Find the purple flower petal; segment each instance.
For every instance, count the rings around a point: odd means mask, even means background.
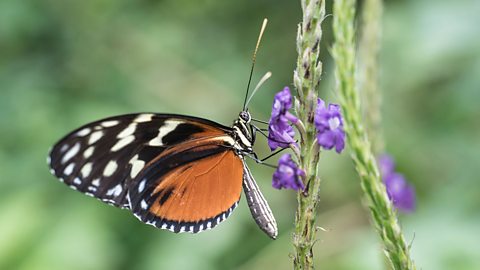
[[[305,172],[301,169],[299,169],[296,163],[292,159],[290,154],[285,154],[280,157],[277,170],[273,174],[272,186],[277,189],[281,189],[283,188],[297,190],[303,190],[305,187],[301,179],[305,176]]]
[[[269,133],[268,144],[272,151],[279,147],[284,148],[288,147],[290,143],[295,143],[295,139],[294,141],[293,137],[295,134],[293,128],[286,123],[278,123],[276,124],[270,123],[269,128]]]
[[[335,148],[337,153],[341,153],[345,146],[345,133],[343,132],[337,131],[336,135],[335,144]]]
[[[271,117],[269,121],[269,127],[268,144],[272,151],[279,147],[284,148],[288,147],[290,143],[295,143],[294,137],[295,133],[293,128],[289,122],[295,123],[299,119],[288,111],[292,106],[292,98],[289,87],[285,87],[282,91],[279,92],[275,95],[273,104],[272,109]]]
[[[284,116],[285,118],[286,119],[291,122],[294,123],[296,123],[298,120],[298,118],[294,115],[287,111],[286,112]]]
[[[331,149],[334,147],[335,143],[335,134],[332,132],[326,132],[320,133],[321,132],[317,133],[317,137],[318,143],[326,149]]]
[[[383,181],[386,187],[387,192],[388,196],[393,203],[396,208],[402,211],[407,212],[411,212],[415,210],[416,199],[415,198],[415,191],[413,186],[408,183],[403,175],[399,173],[395,172],[395,163],[393,158],[386,154],[382,154],[379,159],[378,162]]]
[[[392,201],[395,207],[400,210],[407,212],[412,212],[415,208],[415,192],[413,186],[409,185],[402,174],[396,173],[392,173],[384,177],[384,182],[386,186],[388,196]]]
[[[282,115],[291,108],[292,104],[292,98],[289,87],[285,87],[284,89],[276,94],[274,98],[274,102],[272,108],[272,117],[276,117],[277,116]]]
[[[335,147],[336,152],[339,153],[344,149],[345,145],[345,133],[343,129],[343,118],[341,114],[340,106],[336,104],[329,104],[328,108],[326,108],[325,103],[320,97],[317,102],[317,107],[315,111],[314,123],[317,130],[317,140],[319,145],[328,150],[329,150]]]
[[[386,175],[394,172],[395,168],[395,165],[394,160],[391,156],[387,154],[382,154],[378,160],[379,168],[382,175]]]

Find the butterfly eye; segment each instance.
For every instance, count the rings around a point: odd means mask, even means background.
[[[242,111],[239,116],[241,119],[248,123],[251,121],[251,117],[249,113],[246,111]]]

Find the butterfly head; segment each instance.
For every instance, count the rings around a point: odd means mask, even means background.
[[[245,123],[245,124],[249,124],[251,121],[251,116],[249,112],[247,111],[249,110],[243,110],[245,111],[241,111],[239,115],[239,121],[241,121]]]

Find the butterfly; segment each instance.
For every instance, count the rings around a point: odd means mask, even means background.
[[[245,161],[245,157],[256,157],[253,147],[255,140],[255,128],[252,124],[252,118],[246,107],[246,101],[243,109],[230,128],[209,120],[191,116],[168,114],[142,113],[116,116],[89,123],[71,132],[53,146],[47,158],[51,173],[71,188],[115,206],[129,210],[142,222],[178,233],[183,232],[196,233],[213,228],[226,219],[237,206],[243,189],[246,199],[255,222],[268,236],[275,239],[278,233],[276,221],[268,204],[258,187]],[[254,60],[260,38],[260,34],[254,54]],[[265,20],[261,33],[265,26]]]

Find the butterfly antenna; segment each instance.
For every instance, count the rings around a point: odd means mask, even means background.
[[[243,106],[243,111],[245,111],[247,103],[248,95],[252,77],[255,64],[256,60],[256,56],[261,40],[262,37],[268,21],[266,18],[263,21],[262,25],[257,41],[253,55],[252,60],[252,64],[251,68],[248,82],[247,87],[246,93]]]
[[[267,72],[261,79],[257,84],[249,98],[247,99],[245,107],[247,107],[249,103],[254,95],[259,89],[263,84],[266,81],[270,78],[272,74],[271,72]]]

